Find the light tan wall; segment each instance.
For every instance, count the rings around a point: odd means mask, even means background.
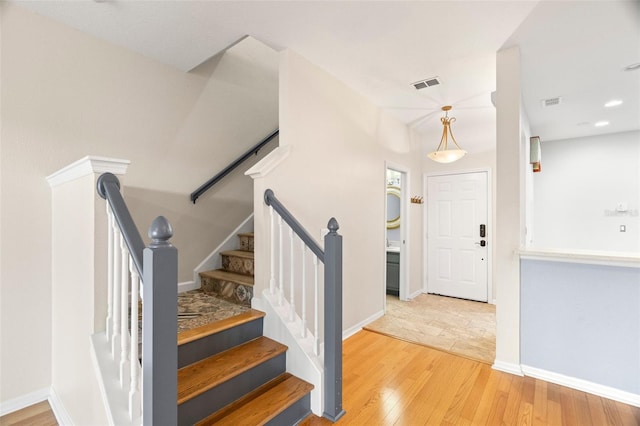
[[[278,122],[278,58],[276,53],[253,39],[238,44],[228,54],[216,56],[190,73],[184,73],[123,49],[95,39],[10,3],[1,2],[2,18],[1,169],[0,348],[0,403],[45,387],[51,383],[51,192],[44,177],[87,155],[93,155],[132,160],[125,181],[125,197],[131,193],[131,209],[145,240],[150,218],[163,213],[174,225],[174,243],[180,251],[180,280],[192,280],[192,269],[231,231],[249,215],[252,209],[251,179],[240,175],[209,193],[194,206],[187,197],[190,192],[275,128]]]
[[[290,146],[290,154],[281,165],[265,177],[256,180],[256,189],[272,188],[277,196],[318,241],[321,229],[326,228],[328,219],[333,216],[338,220],[343,238],[344,265],[343,269],[344,329],[349,329],[383,310],[385,279],[384,272],[386,223],[385,204],[386,194],[385,161],[391,161],[412,170],[411,193],[421,193],[420,173],[421,163],[414,154],[414,143],[407,127],[325,72],[290,50],[281,53],[280,99],[281,146]],[[411,233],[413,238],[411,253],[411,293],[421,287],[421,210],[410,208]],[[256,294],[268,285],[268,276],[264,276],[267,265],[257,263],[258,274]],[[256,214],[256,233],[260,229],[267,216]]]

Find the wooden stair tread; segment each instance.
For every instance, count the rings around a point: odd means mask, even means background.
[[[222,280],[236,282],[243,285],[254,286],[254,277],[249,275],[242,274],[221,269],[215,270],[202,272],[199,274],[201,277],[205,277]]]
[[[253,340],[179,369],[178,374],[178,404],[185,402],[230,379],[256,366],[285,352],[287,347],[266,337],[260,337]]]
[[[254,259],[254,253],[253,251],[241,250],[231,250],[227,251],[224,251],[220,253],[221,255],[226,256],[232,256],[239,257],[247,259]]]
[[[246,233],[238,233],[237,236],[242,237],[254,237],[254,233],[252,232],[248,232]]]
[[[290,373],[285,372],[266,383],[260,386],[233,402],[208,416],[196,424],[196,426],[206,426],[216,424],[218,421],[262,394],[266,392],[292,376]]]
[[[183,345],[207,336],[212,335],[257,319],[264,317],[265,313],[251,308],[249,311],[224,319],[220,320],[182,332],[178,334],[178,346]]]
[[[307,394],[313,389],[313,385],[292,375],[285,373],[262,387],[256,390],[256,394],[242,398],[200,422],[197,426],[213,425],[228,425],[233,426],[241,424],[264,425]]]

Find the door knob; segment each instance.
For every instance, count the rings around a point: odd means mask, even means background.
[[[476,245],[480,245],[481,247],[485,247],[486,245],[486,241],[484,240],[479,241],[481,242],[475,242]]]

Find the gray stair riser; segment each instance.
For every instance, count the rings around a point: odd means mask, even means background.
[[[219,298],[229,302],[244,306],[250,307],[253,296],[253,287],[231,281],[207,277],[202,277],[201,280],[202,290]]]
[[[297,425],[302,420],[311,414],[310,405],[310,393],[307,393],[306,395],[283,411],[264,425],[268,426]]]
[[[178,349],[178,368],[180,368],[247,342],[262,336],[263,328],[263,318],[261,317],[248,322],[231,328],[199,339],[186,344],[180,345]]]
[[[178,425],[192,425],[258,387],[273,379],[284,372],[286,367],[286,352],[285,352],[246,371],[190,400],[183,403],[178,406]]]
[[[239,236],[240,244],[240,249],[246,251],[254,251],[254,237],[252,236],[247,236],[241,235],[243,236]]]
[[[248,258],[237,256],[232,255],[222,254],[222,268],[228,271],[242,274],[252,276],[254,275],[254,261],[252,258]]]

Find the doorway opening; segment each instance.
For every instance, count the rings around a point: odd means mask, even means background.
[[[385,233],[385,284],[383,294],[386,309],[386,294],[397,296],[402,300],[408,300],[408,239],[409,231],[408,208],[409,200],[408,169],[398,165],[387,163],[385,167],[385,205],[386,217],[384,229]]]

